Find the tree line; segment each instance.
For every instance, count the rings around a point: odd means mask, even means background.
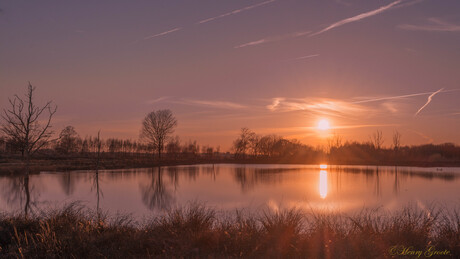
[[[160,161],[165,152],[169,158],[181,158],[212,157],[220,151],[220,147],[202,146],[198,145],[196,141],[181,142],[178,136],[172,137],[178,122],[170,110],[157,110],[149,113],[143,118],[141,132],[138,140],[113,138],[101,139],[98,132],[98,137],[87,136],[82,139],[72,125],[67,126],[56,136],[51,124],[52,119],[58,108],[50,100],[42,107],[35,102],[34,95],[36,88],[29,83],[24,96],[15,95],[9,99],[9,108],[4,108],[1,116],[3,121],[0,130],[0,154],[19,154],[28,164],[31,157],[39,151],[56,156],[67,156],[86,155],[94,153],[101,153],[116,155],[143,155],[155,154]]]
[[[367,141],[360,142],[354,141],[344,141],[342,136],[335,134],[328,138],[326,146],[322,147],[315,147],[301,143],[297,140],[291,140],[275,135],[259,135],[247,128],[242,128],[238,137],[233,143],[233,152],[238,160],[254,160],[293,163],[318,163],[341,164],[360,164],[403,165],[426,166],[431,165],[442,166],[449,165],[456,166],[460,165],[460,146],[451,143],[418,145],[410,146],[401,144],[402,135],[398,131],[394,131],[391,144],[384,146],[385,140],[382,131],[377,130],[371,135]]]
[[[158,146],[152,144],[140,139],[138,140],[115,138],[98,139],[97,137],[89,136],[81,137],[73,126],[66,126],[59,134],[57,138],[49,141],[46,145],[42,146],[41,153],[46,153],[58,156],[69,157],[79,155],[89,155],[98,152],[122,156],[130,156],[138,154],[154,155],[158,156]],[[178,136],[167,138],[160,151],[163,156],[168,158],[191,157],[200,156],[211,157],[220,152],[220,147],[216,148],[208,145],[200,145],[195,141],[182,142]],[[0,139],[0,152],[11,154],[18,154],[22,156],[22,145],[3,136]]]

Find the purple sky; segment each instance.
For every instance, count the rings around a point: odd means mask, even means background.
[[[402,1],[358,0],[302,1],[296,0],[164,1],[33,1],[7,0],[0,2],[0,108],[6,108],[9,96],[23,93],[29,81],[37,87],[37,100],[41,102],[52,99],[59,107],[53,124],[57,132],[67,125],[73,125],[81,136],[96,135],[100,128],[103,137],[117,137],[137,139],[143,117],[154,109],[171,109],[178,119],[177,133],[183,141],[196,140],[201,144],[220,145],[222,150],[228,149],[241,127],[248,127],[261,134],[276,134],[297,139],[307,144],[322,145],[329,134],[337,133],[347,140],[367,140],[375,130],[383,130],[386,145],[390,145],[392,132],[397,129],[402,135],[402,144],[460,142],[460,0],[408,0]],[[321,118],[329,119],[332,129],[326,132],[317,132],[316,125]]]

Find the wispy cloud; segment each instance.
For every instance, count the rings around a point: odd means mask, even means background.
[[[283,98],[279,97],[277,98],[273,98],[271,104],[266,106],[267,109],[271,111],[280,111],[284,112],[289,111],[306,111],[310,112],[314,114],[327,116],[342,117],[350,116],[361,115],[368,113],[373,110],[371,108],[347,102],[341,100],[327,99],[316,98],[312,99],[305,99]]]
[[[388,10],[401,3],[401,0],[397,0],[397,1],[391,3],[374,10],[363,13],[360,14],[346,19],[341,20],[330,25],[324,29],[318,32],[312,34],[309,36],[314,36],[320,34],[321,34],[332,29],[339,27],[346,24],[362,20],[363,19],[376,15]]]
[[[167,31],[165,31],[154,35],[148,36],[143,38],[143,40],[148,40],[153,38],[162,36],[178,31],[182,29],[183,28],[178,27]]]
[[[277,110],[281,103],[281,102],[285,100],[285,98],[273,98],[272,102],[271,104],[266,106],[266,108],[272,111],[273,111]]]
[[[332,128],[335,129],[354,129],[359,128],[376,127],[391,127],[398,126],[398,124],[362,124],[358,125],[339,125]]]
[[[385,102],[381,105],[385,108],[392,113],[397,113],[398,111],[397,107],[396,106],[393,102]]]
[[[443,91],[444,88],[442,88],[428,96],[427,102],[413,115],[416,116],[431,102],[433,97],[437,94]]]
[[[237,103],[225,101],[218,101],[200,100],[189,99],[185,99],[181,101],[179,101],[179,103],[191,105],[208,106],[215,108],[228,109],[239,109],[248,108],[246,107],[248,106]]]
[[[443,88],[433,92],[427,92],[410,94],[384,97],[372,98],[367,97],[363,100],[353,101],[325,98],[307,98],[303,99],[299,98],[291,98],[277,97],[271,99],[271,103],[265,106],[265,108],[273,112],[304,111],[308,111],[314,114],[326,116],[345,117],[368,116],[374,116],[380,114],[384,111],[388,114],[388,111],[394,114],[401,112],[401,105],[405,104],[398,104],[393,103],[394,100],[398,100],[413,97],[428,95],[427,102],[419,109],[415,115],[416,116],[432,101],[433,97],[439,93],[460,91],[460,89],[453,89],[445,90]],[[369,104],[373,102],[382,102],[379,106],[371,105]]]
[[[419,31],[423,31],[444,32],[460,32],[460,25],[449,23],[440,19],[436,18],[429,18],[428,20],[430,24],[422,25],[414,25],[406,24],[398,25],[398,28],[406,30]]]
[[[196,23],[198,24],[202,24],[206,23],[219,19],[229,16],[237,14],[251,9],[265,5],[277,1],[275,0],[271,0],[263,2],[260,3],[234,10],[230,12],[225,13],[217,16],[205,19],[198,22]]]
[[[427,140],[430,144],[431,143],[435,140],[429,136],[426,135],[421,132],[411,129],[409,129],[407,130],[416,134],[422,138]]]
[[[308,35],[312,32],[310,31],[304,31],[300,32],[297,32],[279,36],[273,36],[257,40],[242,44],[236,46],[233,48],[239,48],[253,46],[267,43],[279,41],[284,40],[291,38],[294,38]]]

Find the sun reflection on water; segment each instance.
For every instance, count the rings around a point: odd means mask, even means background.
[[[327,171],[325,170],[321,170],[320,173],[319,190],[320,197],[323,199],[325,199],[327,195],[328,190],[327,175]]]

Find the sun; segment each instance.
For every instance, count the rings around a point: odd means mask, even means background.
[[[325,131],[330,129],[330,124],[328,120],[326,119],[321,119],[318,123],[317,128],[322,131]]]

